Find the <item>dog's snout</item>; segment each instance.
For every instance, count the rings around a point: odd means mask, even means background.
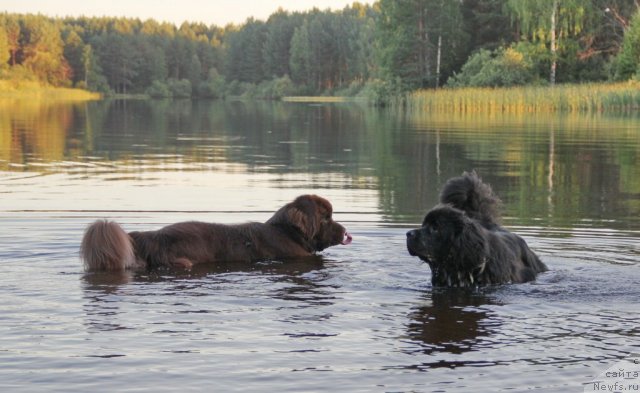
[[[417,232],[419,231],[415,230],[411,230],[406,233],[407,238],[412,239],[410,238],[415,238],[417,236]]]

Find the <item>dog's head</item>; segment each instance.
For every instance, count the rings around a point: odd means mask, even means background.
[[[462,211],[446,205],[441,205],[431,210],[425,217],[421,228],[407,232],[407,247],[410,254],[419,257],[424,261],[428,263],[432,271],[432,281],[434,285],[453,286],[457,285],[464,286],[473,285],[474,275],[477,271],[484,269],[488,256],[488,241],[483,228],[474,220],[470,218]]]
[[[284,229],[289,233],[303,241],[312,251],[321,251],[328,247],[340,244],[349,244],[352,238],[342,225],[334,221],[332,217],[333,209],[329,201],[317,195],[303,195],[279,209],[267,223]]]

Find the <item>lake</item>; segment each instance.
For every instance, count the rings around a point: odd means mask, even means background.
[[[636,359],[640,349],[640,118],[637,114],[478,114],[406,113],[351,103],[322,103],[112,100],[83,103],[1,100],[0,105],[0,361],[0,390],[13,392],[214,391],[300,391],[391,392],[605,391],[601,384],[619,381],[607,369],[637,372],[623,382],[640,391]],[[267,261],[248,265],[198,266],[192,270],[142,272],[122,274],[85,273],[77,253],[85,226],[97,218],[115,219],[127,230],[155,229],[177,221],[196,220],[229,223],[266,220],[278,208],[303,193],[316,193],[332,201],[335,219],[345,225],[354,237],[352,245],[331,247],[315,257],[291,261]],[[474,168],[504,201],[504,225],[524,238],[550,268],[534,282],[469,290],[433,289],[428,267],[406,251],[405,232],[418,226],[448,178]]]

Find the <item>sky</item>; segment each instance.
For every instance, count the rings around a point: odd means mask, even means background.
[[[160,21],[170,22],[179,26],[183,21],[196,22],[202,22],[208,25],[215,25],[222,27],[230,23],[241,24],[250,17],[260,20],[265,20],[280,7],[288,11],[306,11],[316,7],[322,10],[329,8],[333,10],[338,10],[352,4],[354,0],[0,0],[0,12],[19,13],[38,13],[54,17],[75,16],[107,16],[139,18],[143,20],[151,18]],[[359,0],[360,3],[371,4],[374,0]]]

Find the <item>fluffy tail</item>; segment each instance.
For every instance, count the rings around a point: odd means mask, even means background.
[[[135,266],[136,260],[133,247],[132,240],[129,236],[117,223],[104,220],[98,220],[87,227],[83,237],[80,249],[80,255],[87,270],[92,271],[122,271]]]
[[[479,221],[485,226],[490,226],[499,225],[500,221],[500,212],[501,201],[493,192],[491,188],[488,184],[483,183],[475,171],[469,172],[464,172],[461,176],[450,179],[445,185],[440,195],[440,199],[441,203],[450,205],[465,212],[470,217]]]

